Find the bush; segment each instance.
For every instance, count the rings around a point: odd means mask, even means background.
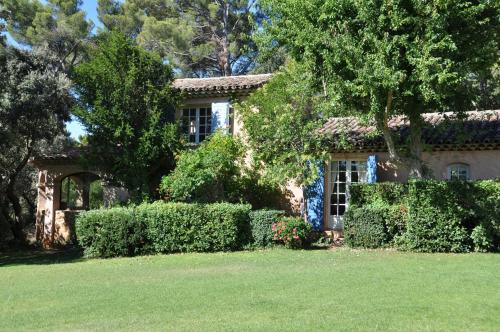
[[[113,208],[109,209],[93,210],[80,213],[77,217],[75,225],[78,242],[85,250],[85,255],[89,257],[99,257],[130,256],[144,253],[146,249],[146,226],[143,220],[135,218],[134,208]]]
[[[402,249],[415,251],[432,252],[466,252],[473,249],[477,251],[499,251],[500,245],[500,182],[496,180],[476,181],[448,181],[422,180],[405,184],[397,183],[357,184],[350,187],[351,203],[350,210],[368,206],[388,209],[384,222],[386,236],[393,238],[393,242]],[[346,232],[350,232],[347,228],[366,222],[363,213],[347,212],[350,226],[346,226]],[[359,222],[352,218],[360,218]],[[367,209],[364,213],[371,213]]]
[[[273,239],[274,233],[272,229],[272,225],[278,222],[279,218],[283,216],[284,212],[280,210],[258,210],[250,212],[250,220],[252,239],[252,244],[256,247],[268,247],[273,243]]]
[[[468,252],[471,248],[471,241],[466,228],[462,222],[467,218],[468,210],[463,208],[460,203],[460,194],[457,190],[453,190],[457,183],[441,181],[429,181],[413,181],[409,183],[408,212],[409,210],[407,229],[400,242],[401,248],[409,250],[427,252]]]
[[[305,222],[302,218],[298,217],[285,217],[280,219],[280,221],[272,225],[273,234],[273,240],[284,244],[288,248],[296,249],[303,248],[310,244],[313,233],[313,229],[311,224]]]
[[[218,203],[214,204],[196,204],[156,202],[128,208],[114,208],[106,210],[96,210],[81,213],[78,218],[76,231],[79,244],[84,248],[87,256],[100,257],[127,256],[146,253],[201,252],[238,250],[251,241],[249,218],[250,206],[241,204]]]
[[[160,190],[167,200],[182,202],[202,202],[235,201],[234,197],[234,191],[238,188],[237,181],[241,174],[240,164],[243,165],[243,151],[241,142],[236,138],[218,131],[202,142],[197,148],[184,151],[179,156],[175,170],[167,176],[163,177],[160,187]]]
[[[473,239],[476,251],[500,251],[500,181],[487,180],[487,181],[478,181],[474,195],[471,199],[476,204],[473,224],[477,225],[473,232],[471,237]],[[480,235],[487,239],[488,245],[483,241],[479,241]],[[480,229],[475,229],[480,226]]]
[[[352,207],[345,213],[343,221],[344,223],[344,240],[347,245],[351,247],[378,248],[387,244],[390,240],[386,225],[386,218],[389,213],[388,207],[366,206],[364,207]]]
[[[352,185],[349,190],[350,196],[350,204],[358,207],[362,206],[375,204],[396,205],[403,205],[408,194],[408,188],[406,184],[394,182],[383,182],[381,183],[366,184],[358,183]]]
[[[138,211],[140,218],[146,221],[148,228],[148,238],[155,253],[192,252],[205,252],[237,250],[250,241],[249,217],[250,205],[245,205],[224,203],[208,204],[161,203],[139,205]]]

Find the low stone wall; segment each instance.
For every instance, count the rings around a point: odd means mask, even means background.
[[[76,217],[82,210],[57,210],[55,216],[55,225],[54,244],[58,246],[64,246],[74,244],[76,243],[75,223]]]

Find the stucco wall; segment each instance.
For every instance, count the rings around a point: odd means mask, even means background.
[[[484,150],[480,151],[441,151],[427,152],[423,154],[423,161],[430,170],[433,178],[444,180],[448,178],[448,166],[452,164],[460,163],[469,165],[469,172],[471,181],[472,180],[500,178],[500,150]],[[379,153],[379,167],[378,171],[379,181],[407,181],[408,177],[408,170],[404,169],[397,170],[387,161],[388,157],[387,153]]]

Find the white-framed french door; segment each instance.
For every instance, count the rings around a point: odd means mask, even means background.
[[[349,205],[349,188],[352,183],[367,182],[367,160],[331,160],[328,164],[328,188],[327,205],[328,227],[329,229],[342,230],[343,228],[342,218]]]

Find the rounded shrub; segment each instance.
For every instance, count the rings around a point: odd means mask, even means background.
[[[390,240],[386,226],[386,219],[389,214],[389,209],[384,207],[368,206],[363,207],[350,207],[344,216],[344,240],[347,245],[351,247],[374,248],[378,248],[386,245]]]
[[[76,219],[75,226],[78,244],[84,248],[85,255],[89,257],[100,257],[105,258],[119,256],[130,256],[144,253],[147,249],[146,232],[147,228],[143,220],[136,218],[134,208],[112,208],[87,211],[79,214]]]
[[[296,249],[304,248],[310,244],[313,234],[313,228],[311,224],[307,223],[300,217],[284,217],[280,218],[278,222],[272,225],[273,235],[273,240],[279,243],[284,244],[287,248]]]
[[[257,210],[250,212],[250,221],[252,238],[252,242],[253,246],[258,247],[267,247],[273,244],[273,239],[274,233],[272,227],[273,224],[277,223],[280,218],[284,216],[284,211],[278,210],[268,210],[265,209],[261,210]]]

